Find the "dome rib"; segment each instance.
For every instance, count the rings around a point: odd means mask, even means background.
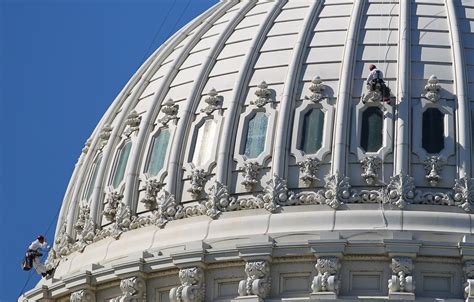
[[[323,0],[317,0],[312,3],[308,10],[309,11],[302,25],[303,30],[299,33],[295,44],[286,79],[281,102],[280,103],[280,110],[275,138],[275,145],[272,157],[273,162],[272,165],[274,173],[281,177],[285,177],[285,169],[287,161],[287,155],[289,136],[290,126],[293,120],[291,117],[296,99],[296,89],[300,80],[300,71],[301,71],[304,52],[307,48],[309,37],[313,29],[323,5]]]
[[[131,208],[136,209],[137,201],[134,195],[137,193],[138,178],[140,174],[140,164],[147,146],[146,142],[149,136],[155,120],[161,109],[161,105],[165,100],[170,84],[176,76],[179,70],[179,66],[183,64],[192,48],[198,43],[204,34],[208,31],[212,24],[225,14],[225,13],[238,2],[232,1],[226,2],[221,2],[216,6],[216,10],[210,19],[205,21],[202,26],[189,43],[181,49],[172,68],[172,72],[168,73],[165,80],[157,88],[152,102],[153,106],[146,113],[141,124],[142,128],[138,135],[137,142],[133,148],[130,156],[131,160],[127,169],[129,177],[126,183],[124,197],[129,201]],[[180,142],[177,135],[179,131],[175,131],[172,141],[174,146]],[[173,159],[168,160],[168,170],[174,171],[170,166]],[[171,173],[169,173],[167,183],[172,182]],[[184,118],[181,115],[180,121]],[[179,114],[183,114],[182,109]],[[189,98],[187,104],[191,101]]]
[[[360,25],[361,15],[363,7],[363,0],[354,0],[353,9],[347,33],[347,37],[343,57],[339,88],[337,98],[337,103],[335,116],[334,129],[333,156],[331,170],[332,168],[332,175],[338,173],[345,174],[346,170],[347,144],[348,144],[347,140],[348,132],[347,128],[349,117],[349,112],[352,99],[351,100],[352,93],[351,91],[356,49],[357,41],[357,37]]]
[[[257,59],[261,48],[269,31],[282,8],[288,1],[276,1],[270,12],[267,13],[265,20],[261,22],[257,30],[251,45],[246,55],[238,75],[238,80],[233,87],[232,94],[228,107],[222,130],[222,136],[224,141],[220,144],[218,151],[217,161],[216,180],[224,184],[228,184],[229,176],[229,168],[233,165],[230,163],[232,151],[234,149],[236,140],[234,135],[237,131],[237,126],[239,119],[240,108],[245,101],[243,96],[247,88],[250,77],[250,71],[253,67]]]
[[[461,37],[461,30],[459,25],[456,7],[452,1],[446,0],[445,3],[447,10],[448,25],[451,36],[451,38],[454,65],[453,63],[455,88],[457,104],[456,113],[457,120],[456,124],[457,142],[456,147],[458,174],[459,178],[466,177],[471,177],[471,154],[470,129],[472,128],[466,125],[470,125],[470,103],[467,97],[467,89],[465,83],[467,77],[465,74],[464,67],[466,63],[464,59],[463,44]]]
[[[171,150],[171,156],[169,162],[169,170],[168,181],[166,187],[166,191],[171,192],[177,196],[177,190],[178,184],[181,180],[182,171],[181,167],[185,160],[185,152],[183,146],[188,143],[186,135],[192,131],[191,126],[195,118],[191,118],[201,100],[201,96],[210,74],[216,62],[218,56],[224,47],[227,40],[232,34],[236,27],[245,16],[245,15],[255,5],[256,1],[248,1],[248,3],[240,9],[238,13],[230,20],[207,57],[200,70],[187,99],[186,107],[181,111],[182,115],[179,121],[175,135],[176,138]]]
[[[409,0],[400,0],[399,5],[400,12],[399,15],[399,31],[398,60],[398,71],[397,78],[398,82],[397,89],[398,89],[397,94],[398,114],[395,122],[396,132],[395,145],[395,153],[394,157],[396,160],[394,170],[394,175],[402,173],[407,173],[409,170],[409,148],[406,143],[409,137],[410,104],[409,100],[410,96],[409,74],[410,66],[410,59],[409,61],[411,43],[410,16],[410,4]]]

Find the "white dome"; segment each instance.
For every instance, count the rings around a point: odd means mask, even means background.
[[[229,301],[239,296],[258,296],[279,301],[283,298],[341,299],[367,296],[403,299],[442,298],[463,299],[463,280],[474,278],[474,266],[469,263],[474,200],[471,145],[471,106],[474,96],[472,77],[474,62],[474,4],[467,0],[310,0],[240,1],[221,1],[170,38],[138,70],[107,111],[84,148],[66,192],[56,231],[56,243],[47,263],[58,266],[53,279],[44,280],[26,295],[32,302],[40,299],[85,301],[87,295],[101,302],[116,296],[123,301],[132,296],[141,301],[177,301],[179,295],[189,295],[185,301]],[[391,90],[391,102],[383,102],[379,91],[366,86],[369,64],[374,64],[383,72],[385,82]],[[261,280],[253,288],[249,280]]]

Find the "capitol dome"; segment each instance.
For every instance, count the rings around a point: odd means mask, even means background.
[[[218,3],[168,39],[137,71],[106,112],[83,149],[66,192],[57,225],[54,247],[46,263],[57,268],[53,278],[44,279],[22,297],[19,301],[183,301],[187,302],[234,301],[297,301],[373,299],[442,301],[474,301],[474,240],[473,233],[474,187],[471,140],[474,94],[474,2],[470,0],[225,0]],[[383,72],[386,85],[391,90],[390,101],[383,100],[380,90],[365,83],[371,63]]]

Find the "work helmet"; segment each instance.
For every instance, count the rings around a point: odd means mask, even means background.
[[[44,236],[42,235],[38,235],[37,238],[39,240],[44,240]]]
[[[371,71],[377,67],[373,64],[370,64],[369,67],[370,72]]]

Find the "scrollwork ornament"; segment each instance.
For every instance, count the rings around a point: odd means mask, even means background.
[[[323,93],[325,89],[325,86],[319,76],[317,76],[313,78],[311,82],[311,86],[309,88],[312,94],[309,96],[305,96],[305,100],[308,100],[314,103],[318,103],[328,97],[323,94]]]
[[[368,156],[363,158],[360,162],[362,167],[363,172],[361,175],[362,177],[368,185],[373,185],[377,183],[378,181],[378,177],[377,170],[379,169],[381,162],[380,158],[376,156]]]
[[[179,278],[181,285],[177,287],[171,288],[169,296],[171,302],[204,302],[205,295],[205,291],[204,272],[201,267],[193,267],[189,268],[180,269],[179,274]]]
[[[163,185],[163,182],[154,177],[149,177],[145,174],[143,178],[143,183],[142,188],[144,191],[144,197],[139,201],[144,204],[145,208],[145,209],[150,210],[154,209],[156,207],[157,203],[157,196],[158,192],[162,189]]]
[[[238,290],[240,296],[250,296],[254,295],[259,297],[263,299],[267,297],[270,291],[271,287],[270,268],[270,264],[266,261],[250,261],[245,264],[245,271],[247,278],[244,280],[240,280]]]
[[[138,277],[132,277],[125,279],[121,280],[120,284],[120,288],[122,292],[122,295],[111,300],[111,302],[146,302],[145,296],[146,290],[146,282],[142,278]]]
[[[440,175],[443,166],[445,162],[444,158],[440,156],[429,156],[424,162],[426,174],[425,177],[428,182],[429,182],[431,186],[435,186],[443,179]]]
[[[434,103],[438,102],[440,100],[440,96],[441,86],[439,85],[439,81],[437,77],[435,75],[431,75],[429,79],[427,84],[425,85],[424,90],[422,94],[422,97]]]
[[[258,180],[259,173],[262,167],[263,166],[259,163],[254,161],[245,161],[243,167],[242,166],[242,171],[244,178],[241,183],[248,191],[252,190],[259,181]]]
[[[90,148],[92,143],[92,139],[90,137],[86,142],[82,150],[83,155],[84,154],[87,154]]]
[[[462,209],[467,212],[471,212],[474,204],[474,179],[466,177],[455,180],[454,193],[454,201],[456,205]]]
[[[80,207],[78,217],[74,225],[74,228],[77,232],[79,234],[81,233],[84,227],[87,217],[89,217],[90,211],[89,205],[85,202],[80,205]]]
[[[178,119],[177,115],[178,113],[179,107],[172,99],[168,99],[162,106],[161,108],[161,112],[166,116],[162,117],[164,118],[158,119],[158,122],[164,125],[168,125],[169,122]]]
[[[191,187],[186,191],[190,192],[193,197],[196,198],[200,197],[201,195],[204,191],[206,182],[207,182],[208,173],[203,169],[193,169],[191,172],[190,176],[191,180],[190,183]]]
[[[125,129],[125,134],[128,136],[132,133],[139,130],[139,126],[141,121],[141,116],[134,110],[130,112],[125,121],[125,125],[128,126],[126,130]]]
[[[313,293],[327,292],[331,292],[337,295],[339,292],[340,285],[339,274],[341,266],[340,262],[338,258],[334,256],[325,256],[318,258],[315,267],[318,273],[314,278],[311,286]]]
[[[115,217],[115,221],[113,225],[112,226],[111,236],[115,239],[119,239],[120,235],[124,232],[128,231],[131,223],[131,211],[128,205],[126,205],[122,202],[119,202],[116,213]]]
[[[175,196],[167,191],[164,191],[161,195],[158,200],[158,206],[156,211],[154,211],[152,223],[162,229],[168,222],[177,219],[185,218],[184,217],[183,207],[176,202]]]
[[[96,302],[95,295],[91,290],[86,289],[82,289],[71,293],[69,300],[71,302]]]
[[[315,157],[308,157],[303,160],[305,161],[298,162],[298,166],[300,167],[300,178],[303,182],[309,186],[313,184],[317,181],[319,180],[316,176],[320,165],[320,161]]]
[[[271,91],[272,90],[268,89],[268,84],[264,81],[257,86],[258,89],[254,92],[257,97],[257,99],[251,101],[250,104],[259,107],[259,108],[264,106],[268,103],[272,103],[271,96]]]
[[[213,88],[208,92],[208,96],[204,101],[207,105],[206,107],[200,110],[200,111],[209,115],[215,111],[218,110],[222,109],[221,104],[220,106],[221,100],[221,99],[215,88]]]
[[[415,289],[415,284],[412,276],[412,271],[414,266],[413,261],[410,257],[401,256],[397,256],[392,258],[391,268],[393,273],[388,282],[389,293],[404,292],[413,293]]]
[[[103,211],[103,215],[110,221],[114,221],[115,217],[119,203],[123,199],[123,195],[117,190],[115,190],[111,188],[109,188],[105,198],[106,204],[106,205]]]
[[[231,198],[228,191],[227,187],[218,181],[216,181],[211,187],[208,193],[208,199],[204,202],[205,210],[205,214],[211,218],[216,219],[221,213],[231,209],[228,207],[235,203],[235,198]]]
[[[93,242],[96,234],[96,228],[95,224],[90,215],[89,213],[85,218],[83,227],[80,233],[78,233],[78,240],[75,245],[75,249],[79,251],[80,252],[82,252],[87,245]]]
[[[350,201],[351,193],[351,186],[348,177],[341,175],[338,171],[334,174],[326,177],[326,182],[324,195],[325,199],[325,203],[334,209],[338,208],[343,204]]]
[[[99,144],[99,149],[103,148],[107,143],[111,135],[113,129],[109,124],[105,124],[101,130],[99,134],[100,143]]]
[[[407,204],[412,203],[416,195],[413,177],[403,173],[392,177],[390,177],[390,181],[386,188],[387,192],[387,199],[384,201],[401,209],[405,208]]]
[[[362,101],[364,104],[370,102],[374,103],[375,102],[381,102],[383,99],[382,91],[379,89],[373,89],[371,84],[369,84],[366,86],[366,90],[362,96]]]
[[[264,194],[259,197],[263,203],[263,207],[270,212],[274,212],[279,209],[283,205],[289,205],[293,204],[296,200],[295,196],[293,192],[289,192],[287,187],[286,180],[274,174],[272,179],[268,181],[264,189]]]

